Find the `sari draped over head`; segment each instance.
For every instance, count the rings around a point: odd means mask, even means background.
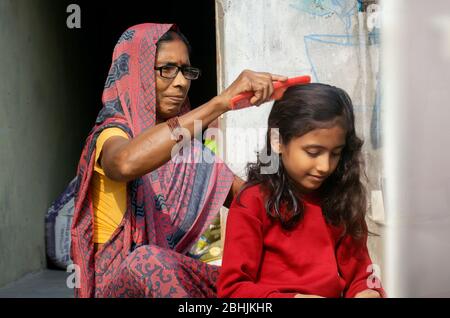
[[[113,275],[120,261],[138,247],[148,245],[156,246],[182,254],[186,254],[219,211],[230,189],[234,176],[227,166],[199,141],[192,138],[190,145],[189,160],[175,162],[171,160],[156,170],[141,177],[127,184],[127,209],[120,225],[101,249],[102,259],[98,262],[94,252],[93,229],[94,214],[90,183],[94,168],[96,141],[100,133],[106,128],[115,127],[121,128],[132,138],[156,124],[156,84],[154,67],[157,49],[156,45],[161,36],[177,26],[170,24],[153,24],[149,23],[131,27],[121,36],[114,50],[112,64],[105,85],[102,98],[103,106],[87,139],[78,165],[74,215],[71,234],[71,257],[78,269],[79,288],[76,288],[75,295],[79,297],[93,297],[97,294],[96,273],[108,272]],[[191,110],[187,99],[182,107],[180,115]],[[214,160],[197,160],[206,154]]]

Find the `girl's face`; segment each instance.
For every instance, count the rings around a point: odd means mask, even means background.
[[[286,145],[280,142],[278,152],[281,153],[281,157],[286,171],[295,182],[300,192],[307,193],[317,189],[322,185],[326,178],[330,176],[335,170],[339,162],[346,138],[346,132],[341,126],[336,124],[330,128],[315,129],[300,137],[295,137]]]
[[[178,115],[185,100],[190,87],[191,81],[186,79],[183,75],[181,71],[179,71],[176,77],[172,79],[163,78],[159,71],[155,71],[156,79],[156,88],[157,120],[160,122]],[[167,65],[190,66],[189,54],[188,49],[184,42],[178,38],[172,41],[161,43],[157,53],[156,62],[155,66],[158,67]]]

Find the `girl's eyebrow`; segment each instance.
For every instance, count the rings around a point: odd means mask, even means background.
[[[327,150],[327,148],[321,145],[313,144],[309,145],[306,145],[305,148],[318,148]],[[333,149],[334,150],[340,149],[345,147],[345,144],[338,146]]]

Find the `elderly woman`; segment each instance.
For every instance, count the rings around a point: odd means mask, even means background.
[[[245,71],[221,94],[198,108],[191,110],[187,96],[192,81],[199,77],[200,70],[190,65],[190,45],[174,24],[142,24],[130,28],[120,38],[114,50],[113,61],[103,92],[103,107],[87,140],[79,163],[72,234],[72,259],[79,268],[78,287],[75,293],[77,297],[216,297],[215,284],[219,268],[185,256],[189,250],[218,212],[221,206],[229,204],[242,183],[220,159],[208,153],[213,160],[203,161],[200,155],[210,151],[197,140],[185,134],[180,137],[178,127],[194,136],[194,121],[200,121],[203,129],[228,110],[231,98],[243,92],[253,92],[252,103],[259,105],[267,101],[273,91],[272,81],[287,79],[283,76]],[[173,149],[179,143],[188,144],[182,160],[173,160],[182,155]]]

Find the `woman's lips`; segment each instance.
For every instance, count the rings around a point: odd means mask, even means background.
[[[184,101],[184,97],[176,96],[167,96],[166,98],[173,102],[178,103],[180,103]]]

